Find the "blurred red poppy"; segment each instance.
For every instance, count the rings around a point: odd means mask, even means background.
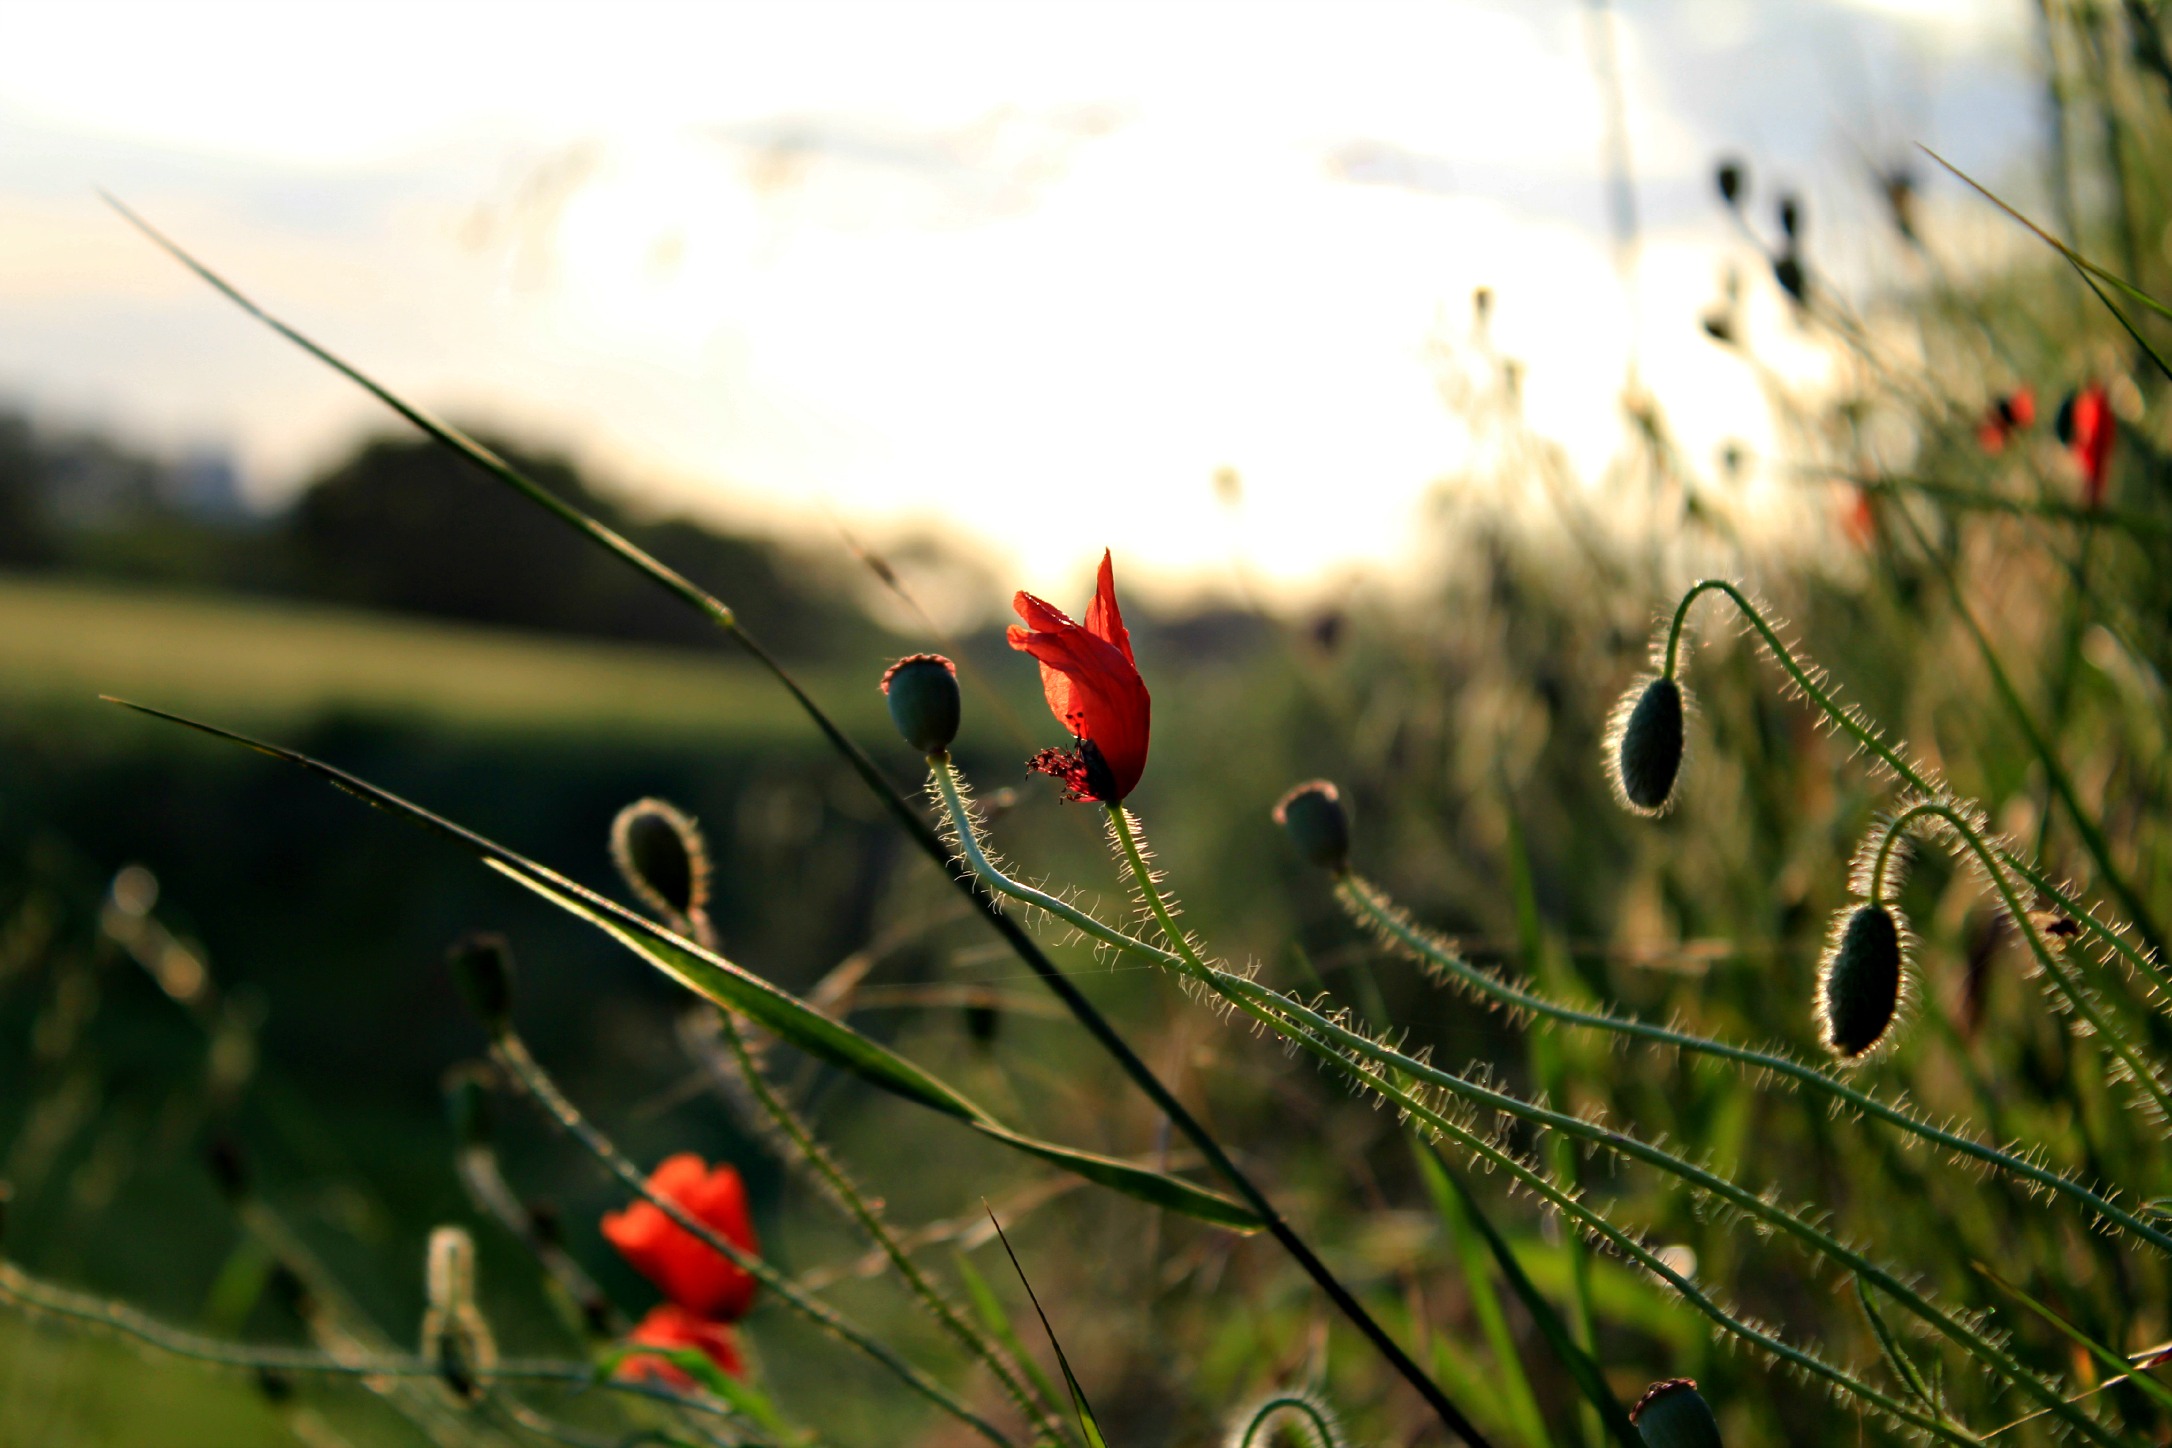
[[[1995,455],[2003,450],[2016,432],[2025,430],[2034,424],[2036,412],[2032,390],[2024,386],[1996,400],[1978,424],[1977,435],[1979,443],[1984,452]]]
[[[2083,503],[2091,509],[2101,506],[2105,496],[2109,464],[2117,429],[2104,387],[2093,382],[2070,396],[2062,406],[2057,421],[2057,434],[2080,466],[2083,476]]]
[[[673,1304],[698,1317],[726,1322],[736,1321],[751,1310],[758,1286],[753,1276],[672,1220],[655,1204],[644,1200],[602,1218],[602,1233],[626,1260],[664,1292]],[[693,1153],[679,1153],[663,1161],[647,1180],[650,1191],[674,1202],[717,1235],[751,1255],[759,1253],[741,1179],[733,1167],[721,1164],[712,1171]]]
[[[672,1350],[687,1348],[698,1349],[729,1376],[743,1377],[745,1368],[730,1326],[697,1316],[671,1302],[655,1306],[627,1338],[629,1344]],[[695,1387],[694,1379],[680,1366],[662,1357],[628,1356],[620,1362],[613,1376],[623,1381],[654,1381],[682,1392]]]
[[[1044,749],[1029,762],[1031,768],[1065,782],[1065,799],[1119,802],[1135,789],[1146,765],[1150,728],[1150,696],[1134,663],[1130,641],[1115,596],[1111,556],[1106,550],[1098,571],[1097,590],[1082,626],[1046,602],[1024,591],[1015,594],[1014,607],[1027,626],[1010,626],[1007,637],[1012,648],[1032,654],[1039,663],[1046,698],[1052,712],[1078,741],[1072,750]]]

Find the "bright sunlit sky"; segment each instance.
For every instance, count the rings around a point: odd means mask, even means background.
[[[571,451],[656,506],[820,538],[838,515],[873,537],[915,522],[950,527],[1044,591],[1074,583],[1105,542],[1151,584],[1222,575],[1235,547],[1261,575],[1292,582],[1408,565],[1422,500],[1462,463],[1466,432],[1442,398],[1437,344],[1466,336],[1473,288],[1492,287],[1499,346],[1525,363],[1530,417],[1592,472],[1614,447],[1634,314],[1642,378],[1670,409],[1692,462],[1705,467],[1724,438],[1770,442],[1753,380],[1697,328],[1723,259],[1751,256],[1711,197],[1710,162],[1725,150],[1750,159],[1762,226],[1779,185],[1801,187],[1832,268],[1875,270],[1863,177],[1922,139],[1976,172],[2010,176],[2029,165],[2041,107],[2023,0],[1623,0],[1613,16],[1642,239],[1632,308],[1610,252],[1602,106],[1588,0],[1387,5],[876,4],[11,4],[0,6],[0,395],[56,425],[108,425],[143,445],[234,454],[252,499],[270,506],[380,419],[366,400],[240,316],[125,229],[92,195],[109,187],[288,319],[437,410]],[[1211,480],[1225,466],[1245,480],[1242,517],[1224,515]],[[1767,277],[1751,275],[1752,308],[1786,330]]]

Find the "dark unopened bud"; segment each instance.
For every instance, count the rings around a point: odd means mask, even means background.
[[[892,720],[906,742],[926,755],[946,751],[960,729],[962,704],[955,666],[945,657],[933,654],[919,654],[900,659],[885,672],[881,684]]]
[[[1351,842],[1349,818],[1336,786],[1327,780],[1314,780],[1294,787],[1274,806],[1273,817],[1305,860],[1322,868],[1338,872],[1347,868]]]
[[[1833,934],[1821,965],[1817,998],[1817,1015],[1821,1040],[1831,1053],[1849,1062],[1860,1059],[1885,1041],[1900,1010],[1904,978],[1904,934],[1896,914],[1885,905],[1863,904],[1836,917]]]
[[[1797,305],[1807,305],[1807,275],[1797,251],[1792,246],[1774,260],[1773,269],[1776,282]]]
[[[614,819],[610,836],[611,858],[627,883],[653,911],[675,923],[689,921],[704,915],[708,903],[711,866],[705,839],[696,822],[677,807],[662,799],[646,798],[624,807]]]
[[[1691,1379],[1674,1379],[1655,1383],[1631,1411],[1630,1418],[1649,1448],[1721,1448],[1721,1440],[1715,1416]]]
[[[1781,196],[1778,205],[1778,218],[1783,234],[1791,241],[1799,240],[1802,223],[1802,210],[1798,198],[1791,193]]]
[[[1738,206],[1746,190],[1747,176],[1745,164],[1736,159],[1730,158],[1720,162],[1715,171],[1715,182],[1723,202],[1730,207]]]
[[[555,1202],[539,1198],[526,1204],[527,1227],[531,1240],[538,1244],[553,1247],[562,1246],[564,1239],[563,1218]]]
[[[472,1063],[455,1069],[446,1076],[444,1090],[447,1115],[458,1143],[462,1148],[488,1146],[492,1137],[491,1079],[486,1068]]]
[[[231,1137],[221,1136],[212,1141],[206,1152],[206,1165],[219,1191],[230,1201],[239,1201],[249,1194],[251,1183],[246,1161],[239,1145]]]
[[[963,1010],[964,1024],[968,1035],[975,1045],[983,1047],[991,1045],[998,1037],[1001,1021],[1001,1013],[995,1005],[986,1001],[975,1001],[967,1004]]]
[[[447,961],[464,1000],[488,1028],[494,1031],[506,1023],[511,1011],[514,969],[509,944],[503,935],[477,931],[461,938],[449,951]]]
[[[1653,679],[1618,704],[1610,732],[1609,768],[1620,800],[1635,812],[1651,815],[1661,813],[1670,804],[1684,756],[1686,711],[1683,690],[1674,678],[1662,675]]]
[[[280,1406],[292,1399],[294,1393],[293,1381],[288,1375],[268,1366],[257,1368],[256,1381],[258,1389],[267,1402]]]

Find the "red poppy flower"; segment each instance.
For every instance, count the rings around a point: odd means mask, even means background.
[[[2015,433],[2032,426],[2036,416],[2033,392],[2024,386],[1996,400],[1978,424],[1977,435],[1979,444],[1985,453],[1995,455],[2002,451]]]
[[[700,1317],[670,1302],[656,1305],[628,1337],[628,1344],[671,1350],[695,1347],[724,1372],[734,1378],[744,1376],[744,1365],[730,1326]],[[692,1377],[676,1364],[664,1358],[638,1355],[622,1358],[613,1375],[621,1381],[654,1381],[680,1391],[689,1391],[696,1385]]]
[[[758,1288],[753,1276],[672,1220],[654,1203],[644,1200],[602,1218],[602,1233],[619,1252],[679,1307],[699,1317],[731,1323],[750,1311]],[[661,1163],[647,1180],[650,1191],[674,1202],[710,1230],[750,1255],[759,1252],[740,1176],[729,1164],[710,1171],[698,1155],[680,1152]]]
[[[1078,741],[1072,751],[1045,749],[1028,762],[1031,768],[1065,782],[1065,799],[1119,802],[1136,788],[1146,764],[1150,727],[1150,697],[1137,668],[1115,595],[1111,557],[1106,550],[1099,568],[1096,593],[1082,626],[1040,598],[1022,591],[1015,595],[1014,607],[1027,626],[1011,626],[1006,636],[1012,648],[1029,653],[1039,662],[1045,695],[1054,716]]]
[[[2093,383],[2070,396],[2062,406],[2057,422],[2057,433],[2083,471],[2083,503],[2091,509],[2101,505],[2104,498],[2110,458],[2117,429],[2104,387]]]

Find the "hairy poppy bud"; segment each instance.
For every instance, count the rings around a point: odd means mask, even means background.
[[[1730,207],[1738,206],[1746,188],[1746,168],[1739,160],[1730,158],[1720,162],[1715,171],[1715,182],[1723,202]]]
[[[1670,804],[1683,759],[1685,743],[1685,699],[1680,685],[1673,677],[1661,675],[1618,704],[1610,732],[1610,771],[1620,799],[1635,812],[1651,815],[1661,813]]]
[[[488,1146],[492,1135],[491,1082],[487,1071],[479,1065],[470,1064],[455,1069],[446,1076],[444,1090],[447,1113],[458,1143],[462,1148]]]
[[[1721,1439],[1715,1417],[1692,1379],[1672,1379],[1653,1384],[1629,1414],[1648,1448],[1721,1448]]]
[[[476,931],[461,938],[450,950],[446,959],[463,998],[478,1017],[493,1033],[506,1024],[511,1010],[513,966],[509,944],[503,935]]]
[[[1877,1047],[1887,1036],[1899,1011],[1903,985],[1904,929],[1893,911],[1881,904],[1863,904],[1836,917],[1833,935],[1821,964],[1816,1007],[1821,1039],[1828,1050],[1844,1060],[1855,1061]]]
[[[673,923],[689,922],[706,915],[711,867],[706,841],[696,821],[675,806],[661,799],[645,798],[623,808],[614,820],[610,835],[610,854],[626,884],[655,912]]]
[[[1327,780],[1315,780],[1293,787],[1273,808],[1273,818],[1307,862],[1338,873],[1347,867],[1351,841],[1349,820],[1336,786]]]
[[[483,1396],[486,1376],[497,1360],[492,1333],[476,1304],[475,1251],[471,1236],[464,1228],[449,1225],[436,1227],[429,1238],[426,1260],[426,1310],[421,1331],[421,1354],[436,1364],[442,1383],[463,1403],[474,1403]]]
[[[955,667],[949,659],[937,654],[917,654],[900,659],[885,672],[881,685],[893,723],[907,743],[926,755],[946,751],[960,729],[962,705]]]

